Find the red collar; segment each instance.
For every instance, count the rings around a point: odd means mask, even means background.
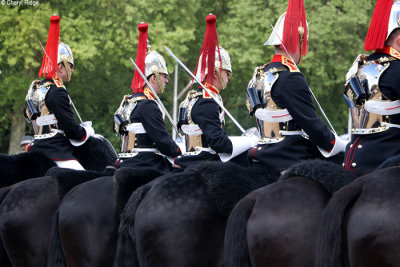
[[[296,66],[293,62],[293,61],[288,58],[285,56],[281,55],[277,55],[275,54],[272,59],[270,63],[277,62],[279,62],[288,67],[291,72],[297,72],[299,71]]]
[[[389,46],[386,46],[382,49],[377,49],[376,48],[375,53],[383,53],[388,54],[397,59],[400,59],[400,52],[395,49],[394,48]]]
[[[204,85],[208,90],[216,94],[217,95],[219,94],[219,90],[214,86],[206,82],[205,81]],[[212,97],[204,90],[203,91],[203,96],[207,98],[208,98]]]
[[[154,100],[155,98],[154,94],[152,93],[150,89],[146,87],[143,92],[147,99],[149,99]]]

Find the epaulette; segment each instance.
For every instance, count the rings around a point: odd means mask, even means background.
[[[268,70],[268,71],[273,74],[278,73],[282,71],[284,71],[288,69],[285,67],[275,67]]]
[[[282,61],[281,63],[287,67],[288,67],[289,71],[292,72],[299,72],[299,70],[293,62],[289,59],[283,56],[282,57]]]

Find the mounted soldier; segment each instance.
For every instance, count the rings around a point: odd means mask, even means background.
[[[161,108],[162,104],[156,101],[156,95],[164,92],[165,85],[168,83],[168,72],[164,58],[158,53],[154,51],[150,51],[147,38],[148,34],[148,23],[142,23],[138,25],[139,33],[139,40],[137,53],[136,64],[144,74],[150,85],[147,85],[137,69],[132,82],[132,95],[125,95],[119,107],[114,116],[114,131],[120,134],[121,146],[121,152],[119,155],[119,159],[116,164],[117,167],[154,167],[160,171],[168,173],[171,169],[171,164],[166,157],[173,158],[181,154],[180,149],[170,136],[165,127],[164,121],[165,113]],[[154,93],[151,89],[150,86],[154,88]]]
[[[179,111],[179,126],[185,134],[186,151],[183,156],[176,157],[174,162],[176,167],[185,167],[199,163],[206,160],[211,161],[227,161],[242,153],[252,146],[256,144],[258,139],[256,136],[229,137],[227,133],[223,130],[225,113],[220,92],[225,89],[232,74],[231,63],[229,53],[219,45],[217,36],[216,25],[216,16],[211,14],[206,17],[207,26],[204,40],[195,72],[197,80],[201,82],[203,86],[189,92],[185,100],[181,103]]]
[[[270,62],[263,66],[257,67],[247,89],[247,105],[250,114],[255,116],[261,137],[257,146],[249,151],[249,157],[252,162],[266,165],[281,171],[285,170],[298,161],[321,157],[321,153],[326,157],[333,156],[344,150],[346,143],[328,128],[318,115],[312,101],[312,93],[303,74],[299,70],[297,66],[306,54],[308,45],[308,27],[303,0],[289,0],[287,12],[283,13],[277,21],[272,33],[264,45],[270,45],[275,47],[275,54]]]
[[[349,170],[362,174],[372,171],[388,158],[400,154],[399,140],[400,136],[400,51],[400,1],[378,0],[376,5],[365,42],[364,48],[366,51],[375,50],[370,56],[359,55],[356,59],[346,76],[346,80],[344,96],[346,102],[350,109],[352,120],[352,136],[350,144],[346,147],[344,167]]]
[[[36,80],[32,82],[26,97],[26,107],[24,111],[26,118],[32,123],[35,134],[34,137],[34,142],[29,151],[40,151],[55,162],[59,167],[80,170],[85,170],[73,154],[73,146],[81,146],[87,141],[89,137],[94,135],[94,130],[88,122],[86,125],[80,124],[76,121],[71,107],[72,103],[64,83],[70,81],[74,68],[74,59],[71,49],[67,44],[59,42],[59,27],[60,17],[54,14],[50,19],[50,25],[47,42],[39,75],[46,78],[43,80]]]

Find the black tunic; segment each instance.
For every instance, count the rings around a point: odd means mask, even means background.
[[[346,169],[357,172],[357,174],[361,175],[374,170],[375,169],[388,158],[400,154],[400,128],[389,128],[388,130],[379,133],[364,135],[352,135],[352,139],[346,148],[344,165]],[[393,101],[400,99],[400,60],[390,61],[389,67],[384,71],[379,80],[379,88],[384,96]],[[374,53],[369,56],[367,60],[376,60],[382,57],[390,57],[390,54],[378,53]],[[396,114],[394,115],[390,115],[390,123],[400,125],[400,114]]]
[[[198,125],[203,132],[202,139],[203,147],[209,147],[218,153],[232,153],[232,143],[224,129],[222,127],[221,121],[219,117],[220,113],[220,107],[212,98],[208,97],[204,98],[201,94],[191,110],[191,117],[194,123]],[[220,160],[218,155],[207,152],[202,152],[198,155],[188,155],[177,157],[174,162],[182,167],[185,167],[199,163],[206,160],[213,161],[218,161]],[[197,91],[202,92],[201,88]]]
[[[272,99],[280,108],[288,110],[293,119],[289,123],[289,131],[293,131],[303,129],[309,138],[307,139],[299,135],[286,135],[283,141],[273,144],[259,145],[257,148],[249,149],[249,158],[275,169],[281,171],[286,169],[298,161],[322,157],[316,146],[318,146],[330,152],[333,147],[333,143],[335,139],[334,135],[328,128],[318,115],[313,104],[310,91],[307,83],[301,72],[290,72],[288,67],[287,70],[279,72],[279,77],[272,87],[271,92]],[[280,57],[275,56],[273,61],[264,68],[264,72],[274,67],[278,68],[287,67],[275,59]]]
[[[130,123],[142,123],[144,129],[147,132],[143,134],[137,134],[137,142],[139,148],[156,148],[164,155],[173,158],[181,154],[180,149],[172,139],[166,129],[161,112],[156,102],[150,99],[142,99],[137,102],[137,105],[130,115]],[[151,152],[139,152],[138,155],[131,158],[122,159],[117,166],[122,167],[154,167],[163,172],[167,172],[171,170],[171,165],[168,160],[164,156]],[[143,96],[143,93],[139,93],[132,96],[135,97]]]
[[[53,113],[58,122],[59,130],[63,130],[65,134],[58,133],[52,137],[44,139],[35,139],[34,144],[31,149],[31,151],[40,151],[53,160],[77,160],[73,155],[72,150],[72,146],[69,139],[74,139],[79,140],[83,139],[86,135],[84,128],[75,120],[68,96],[67,90],[63,87],[58,87],[54,84],[53,80],[45,79],[40,84],[48,82],[52,83],[49,90],[46,95],[45,100],[46,105],[51,113]]]

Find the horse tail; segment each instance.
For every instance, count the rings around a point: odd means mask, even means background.
[[[6,252],[3,244],[0,239],[0,266],[9,267],[9,266],[11,267],[12,266],[8,256]],[[11,189],[11,187],[2,187],[4,188],[0,188],[0,204],[3,200],[7,195]]]
[[[53,219],[50,236],[50,241],[48,253],[48,257],[47,266],[50,267],[65,267],[67,266],[63,251],[60,234],[59,227],[59,214],[60,210],[59,207],[53,217]]]
[[[120,223],[118,231],[117,252],[114,261],[114,266],[119,267],[134,267],[139,266],[136,249],[134,230],[133,232],[136,211],[141,201],[151,187],[151,185],[147,184],[137,189],[132,195],[126,205],[121,215]]]
[[[246,229],[248,220],[250,216],[256,201],[255,199],[246,197],[240,201],[239,201],[229,216],[225,233],[225,245],[224,254],[225,266],[236,267],[245,267],[250,266],[250,262],[247,243],[247,233]]]
[[[323,213],[319,231],[316,261],[316,267],[329,267],[333,266],[337,267],[341,267],[345,266],[345,256],[343,252],[347,246],[345,244],[345,240],[343,240],[343,229],[346,218],[346,213],[353,205],[358,198],[362,191],[364,183],[364,179],[360,179],[338,190],[329,202]]]

